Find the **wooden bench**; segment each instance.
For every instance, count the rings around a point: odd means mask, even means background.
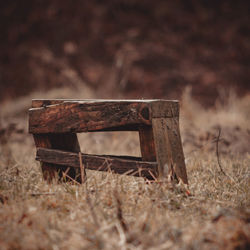
[[[159,100],[75,100],[56,99],[52,100],[32,100],[32,107],[29,111],[29,131],[33,136],[37,149],[36,160],[41,161],[43,174],[44,178],[50,182],[59,173],[59,177],[66,176],[81,183],[80,172],[81,163],[87,169],[106,171],[113,171],[114,173],[135,175],[144,177],[150,179],[159,179],[171,177],[188,184],[186,169],[179,129],[179,105],[178,101]],[[79,154],[80,148],[76,133],[87,132],[95,132],[97,131],[138,131],[139,133],[141,152],[141,157],[101,155]]]

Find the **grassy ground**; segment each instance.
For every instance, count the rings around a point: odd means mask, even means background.
[[[192,100],[187,90],[182,99],[181,130],[187,166],[191,196],[187,196],[181,186],[173,186],[169,184],[146,183],[144,179],[89,171],[87,173],[88,179],[84,185],[74,185],[69,183],[55,184],[48,184],[43,181],[39,163],[34,160],[35,150],[32,138],[27,132],[27,115],[25,111],[30,104],[31,96],[17,100],[15,104],[7,103],[2,104],[1,114],[0,175],[0,249],[248,249],[250,242],[249,207],[250,203],[249,184],[250,171],[249,136],[249,97],[238,99],[232,95],[218,102],[213,110],[205,110]],[[92,153],[106,153],[140,155],[138,137],[135,133],[103,133],[79,136],[82,151]],[[82,94],[82,98],[95,96],[83,88],[76,93],[61,89],[58,96],[53,91],[46,93],[47,97],[76,97]],[[226,175],[220,169],[214,141],[218,134],[218,127],[222,132],[219,145],[219,155],[222,169]],[[40,96],[34,92],[33,96]]]

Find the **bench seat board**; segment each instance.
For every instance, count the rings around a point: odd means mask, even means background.
[[[140,101],[136,100],[132,101],[99,101],[89,100],[75,101],[49,100],[44,103],[42,107],[33,108],[29,109],[29,132],[34,134],[45,133],[67,133],[69,132],[74,133],[95,131],[120,130],[127,130],[129,131],[138,130],[138,124],[151,125],[152,123],[152,118],[158,117],[169,117],[178,116],[178,102],[172,101]],[[37,106],[35,101],[33,101],[33,106]],[[41,105],[41,101],[39,101],[39,105]]]

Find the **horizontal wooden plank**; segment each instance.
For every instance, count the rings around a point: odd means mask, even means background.
[[[75,133],[82,132],[95,131],[122,130],[133,131],[138,129],[138,124],[151,125],[152,117],[169,117],[178,116],[178,111],[179,109],[177,101],[151,100],[71,100],[33,100],[33,106],[43,106],[29,109],[29,133],[64,133],[71,132]]]
[[[143,103],[119,102],[96,102],[92,103],[86,102],[64,102],[62,103],[39,108],[33,108],[29,110],[29,129],[30,133],[63,133],[72,132],[74,133],[92,131],[100,131],[115,127],[117,128],[125,126],[140,124],[150,124],[150,114],[147,105]]]
[[[138,157],[123,156],[125,157],[119,156],[100,156],[96,155],[82,154],[82,161],[86,169],[102,171],[111,171],[118,174],[126,174],[145,177],[149,179],[153,179],[151,173],[156,176],[157,162],[151,162],[139,161]],[[64,166],[70,166],[76,168],[80,168],[79,155],[75,153],[59,150],[48,149],[42,148],[37,148],[36,160],[48,163],[51,163]]]

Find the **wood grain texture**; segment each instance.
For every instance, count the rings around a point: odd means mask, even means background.
[[[159,178],[165,178],[170,174],[172,157],[172,151],[170,150],[170,146],[165,118],[154,118],[152,121],[153,133],[154,141],[155,145],[156,155],[158,166],[158,174]]]
[[[132,169],[133,173],[138,170],[138,166],[154,166],[154,176],[161,178],[165,178],[170,175],[175,176],[180,180],[187,184],[188,182],[179,128],[179,101],[157,100],[75,100],[56,99],[50,100],[43,99],[32,101],[32,107],[29,111],[29,132],[34,134],[34,137],[37,147],[67,151],[67,155],[60,152],[54,152],[57,156],[61,153],[62,159],[56,157],[56,161],[50,158],[51,154],[46,151],[46,159],[42,165],[45,172],[49,172],[48,176],[54,177],[52,169],[60,172],[64,171],[67,165],[78,169],[79,163],[78,155],[72,153],[77,153],[81,150],[75,133],[81,132],[102,131],[119,131],[123,130],[132,131],[139,131],[140,142],[142,158],[143,162],[137,158],[112,156],[97,156],[83,155],[87,164],[90,164],[88,168],[97,170],[95,166],[100,166],[108,161],[113,167],[113,171],[120,173]],[[70,174],[76,178],[77,173],[71,167]],[[143,175],[147,176],[150,172],[146,171]],[[103,165],[101,171],[105,171]],[[67,156],[71,158],[67,161]]]
[[[122,174],[126,174],[137,176],[145,177],[149,179],[153,179],[149,171],[154,175],[156,174],[157,162],[150,162],[138,161],[138,157],[133,160],[133,157],[127,157],[123,158],[122,156],[101,156],[85,154],[82,154],[82,161],[86,169],[96,170],[101,171],[111,171],[115,173]],[[65,166],[65,165],[73,167],[79,169],[80,167],[79,157],[78,154],[65,151],[49,149],[41,148],[37,148],[37,154],[36,159],[43,162],[55,164]]]
[[[181,179],[183,183],[188,184],[188,182],[185,163],[184,159],[184,155],[180,136],[178,118],[153,118],[153,125],[154,140],[156,147],[156,154],[158,165],[159,177],[165,177],[170,174],[174,175],[180,180]]]
[[[165,118],[166,122],[168,136],[170,149],[172,157],[173,165],[174,172],[178,179],[178,180],[182,179],[183,183],[188,184],[188,180],[187,175],[185,161],[184,156],[181,139],[179,127],[179,119],[177,118]]]
[[[65,102],[40,108],[33,108],[29,110],[29,133],[65,133],[70,132],[74,133],[92,131],[99,131],[114,127],[117,131],[121,127],[131,125],[136,126],[139,124],[150,124],[150,113],[146,104],[142,103],[118,102]]]
[[[150,103],[150,111],[152,115],[150,116],[153,118],[165,118],[178,117],[179,115],[179,102],[177,101],[161,101],[163,100],[157,101],[157,100],[155,101]]]
[[[33,134],[36,146],[37,147],[51,149],[59,149],[77,153],[80,152],[80,146],[77,137],[77,135],[72,133],[69,133],[65,134]],[[62,171],[66,171],[66,170],[69,166],[64,165],[64,167],[53,164],[43,162],[41,165],[42,170],[45,181],[46,179],[49,183],[50,182],[57,177],[61,178],[62,176]],[[75,169],[70,167],[68,171],[68,175],[72,178],[79,182],[81,182],[80,173],[79,169]]]
[[[139,128],[139,132],[140,146],[142,158],[145,161],[152,161],[152,162],[156,161],[156,157],[155,146],[154,142],[152,126],[140,126]]]
[[[138,125],[140,124],[151,125],[152,118],[178,116],[179,105],[177,101],[159,100],[59,100],[32,100],[32,107],[29,111],[29,133],[61,133],[74,132],[74,133],[91,131],[122,130],[138,130]]]
[[[57,166],[53,164],[42,162],[41,164],[42,174],[43,172],[43,177],[46,181],[51,182],[57,175]],[[33,136],[36,147],[47,148],[52,148],[51,141],[49,137],[49,135],[43,134],[45,135],[34,134]]]

